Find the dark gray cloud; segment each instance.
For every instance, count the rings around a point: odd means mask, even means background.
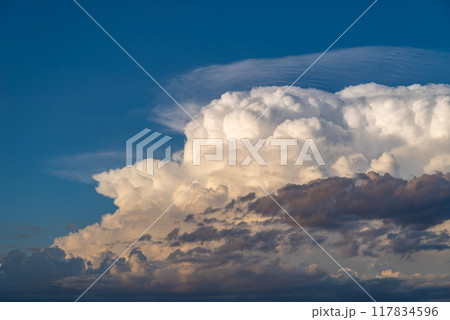
[[[302,222],[302,226],[316,227],[324,229],[339,229],[343,232],[348,231],[348,226],[361,220],[374,220],[378,219],[401,226],[408,226],[415,229],[422,230],[444,222],[450,218],[450,174],[437,173],[433,175],[426,175],[407,181],[399,178],[395,178],[388,174],[381,176],[372,172],[368,174],[360,174],[354,179],[338,177],[314,181],[304,185],[289,185],[280,189],[275,196],[276,200],[289,211],[292,216]],[[267,196],[250,203],[247,208],[266,216],[272,216],[280,211],[279,207]]]
[[[146,234],[142,236],[141,236],[138,241],[142,242],[143,241],[151,241],[152,237],[150,234]]]
[[[179,235],[180,228],[175,228],[166,236],[167,240],[174,240],[178,238],[178,233]]]
[[[86,271],[83,259],[74,257],[66,259],[66,255],[64,251],[58,248],[45,248],[28,256],[22,251],[17,249],[9,252],[3,259],[0,269],[0,281],[1,285],[0,294],[3,295],[7,292],[11,294],[24,291],[31,294],[45,293],[57,289],[53,282],[64,277],[83,274]]]
[[[185,219],[184,222],[195,222],[194,215],[192,214],[188,214]]]
[[[256,195],[253,191],[245,196],[239,197],[237,199],[233,199],[225,206],[225,210],[237,209],[236,208],[236,204],[238,204],[250,201],[255,199],[256,197]]]
[[[438,232],[438,233],[433,232],[410,230],[402,230],[402,233],[388,233],[387,237],[389,240],[389,245],[393,252],[400,254],[403,256],[408,255],[408,257],[411,253],[424,250],[435,250],[440,251],[445,250],[450,248],[449,244],[450,237],[447,231]]]

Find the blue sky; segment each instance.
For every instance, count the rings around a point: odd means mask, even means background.
[[[122,152],[126,139],[146,127],[170,133],[181,141],[182,137],[161,125],[152,110],[155,106],[171,108],[171,103],[146,76],[72,1],[16,1],[0,3],[0,35],[2,43],[0,54],[0,142],[1,149],[0,198],[2,209],[0,224],[1,253],[18,246],[23,249],[50,245],[55,236],[67,234],[69,226],[83,227],[98,220],[102,214],[115,210],[112,201],[96,193],[92,184],[66,179],[51,171],[58,164],[70,161],[72,156],[101,152]],[[246,59],[276,58],[321,52],[369,5],[371,1],[275,1],[271,2],[249,1],[204,2],[140,1],[124,2],[98,1],[79,1],[161,84],[169,84],[171,80],[196,68],[213,64],[226,64]],[[446,1],[380,1],[332,49],[372,46],[410,47],[448,53],[450,49],[449,33],[450,29],[450,4]],[[123,166],[125,161],[116,155],[105,166]],[[426,81],[444,82],[441,74],[430,74]]]

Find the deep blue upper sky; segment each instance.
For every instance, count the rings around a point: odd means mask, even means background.
[[[54,161],[71,161],[69,156],[102,151],[121,151],[127,138],[146,127],[165,131],[159,124],[149,121],[147,112],[160,92],[153,82],[70,0],[53,1],[0,1],[0,36],[2,47],[0,51],[0,198],[1,206],[0,235],[0,253],[12,247],[27,248],[51,244],[53,238],[68,232],[67,225],[81,227],[99,220],[101,215],[114,209],[112,201],[97,194],[92,185],[61,178],[49,172]],[[321,52],[363,11],[370,5],[371,1],[177,1],[79,1],[162,85],[173,77],[197,67],[215,63],[221,64],[251,58],[270,58]],[[334,49],[376,45],[412,47],[450,52],[450,2],[444,0],[404,1],[381,0],[337,43]]]

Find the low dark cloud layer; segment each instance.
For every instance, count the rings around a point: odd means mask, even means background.
[[[171,301],[175,300],[190,301],[305,301],[338,300],[368,301],[367,296],[336,267],[324,269],[308,260],[321,251],[268,196],[257,198],[254,192],[232,200],[222,208],[210,208],[201,213],[188,215],[161,236],[146,234],[131,252],[120,259],[85,297],[89,300]],[[373,173],[360,174],[354,179],[338,177],[314,181],[304,185],[287,185],[273,195],[282,206],[324,246],[330,249],[339,261],[373,265],[374,270],[364,269],[359,273],[349,269],[363,286],[378,300],[450,300],[450,275],[446,273],[400,273],[394,266],[377,266],[381,260],[398,259],[406,261],[424,258],[420,254],[431,253],[441,257],[439,263],[449,265],[445,255],[450,247],[450,236],[447,230],[438,226],[450,219],[450,174],[425,175],[409,181]],[[37,251],[30,255],[18,250],[11,251],[3,257],[0,273],[0,300],[73,300],[101,274],[116,258],[115,253],[104,251],[100,263],[94,267],[91,261],[69,256],[61,249],[54,247]],[[164,250],[164,258],[156,259],[145,253],[149,247]]]
[[[85,262],[80,258],[66,258],[66,253],[62,250],[58,248],[44,248],[28,256],[22,251],[17,249],[9,252],[3,259],[0,269],[0,295],[3,300],[13,300],[16,295],[21,297],[26,296],[30,300],[41,300],[44,296],[51,300],[54,299],[59,300],[57,287],[54,285],[54,281],[69,276],[77,276],[85,273]]]
[[[150,261],[138,250],[133,250],[127,259],[122,258],[83,299],[90,301],[343,301],[368,301],[367,297],[342,273],[336,276],[331,275],[315,265],[299,266],[295,268],[286,268],[278,261],[266,262],[262,259],[245,259],[242,254],[216,253],[200,247],[184,252],[178,249],[168,256],[167,261]],[[73,301],[113,261],[113,257],[106,257],[98,269],[84,268],[78,259],[72,258],[65,261],[61,260],[62,252],[59,248],[46,248],[32,258],[23,258],[23,253],[15,251],[10,254],[8,265],[2,269],[0,297],[3,301]],[[403,279],[392,277],[366,279],[355,278],[380,301],[448,301],[450,297],[448,277],[434,280],[446,280],[432,284],[424,279]],[[198,267],[186,278],[167,267],[181,263],[193,263]],[[9,270],[10,267],[24,264],[28,273],[30,264],[35,264],[37,260],[46,261],[44,268],[37,268],[29,274],[24,273],[24,269]],[[136,265],[136,260],[145,270],[145,275],[127,276]]]

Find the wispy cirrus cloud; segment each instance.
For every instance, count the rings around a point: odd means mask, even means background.
[[[437,51],[404,47],[374,46],[370,47],[359,47],[335,50],[329,52],[312,68],[308,71],[296,85],[305,88],[315,88],[332,92],[341,90],[348,86],[371,82],[392,86],[417,84],[440,83],[450,83],[450,53]],[[193,116],[197,114],[202,106],[212,100],[220,97],[223,92],[248,90],[254,87],[274,85],[280,86],[289,85],[314,61],[320,53],[291,56],[278,58],[250,59],[220,65],[216,64],[200,67],[169,79],[165,84],[168,90],[178,98]],[[175,108],[162,104],[160,108],[152,109],[151,121],[156,116],[161,121],[175,130],[181,130],[190,119]]]
[[[55,176],[65,179],[86,183],[95,183],[95,180],[92,179],[93,175],[107,170],[122,167],[124,163],[125,153],[120,151],[101,151],[99,152],[93,152],[76,154],[57,157],[58,158],[48,159],[45,163],[47,167],[46,171]]]

